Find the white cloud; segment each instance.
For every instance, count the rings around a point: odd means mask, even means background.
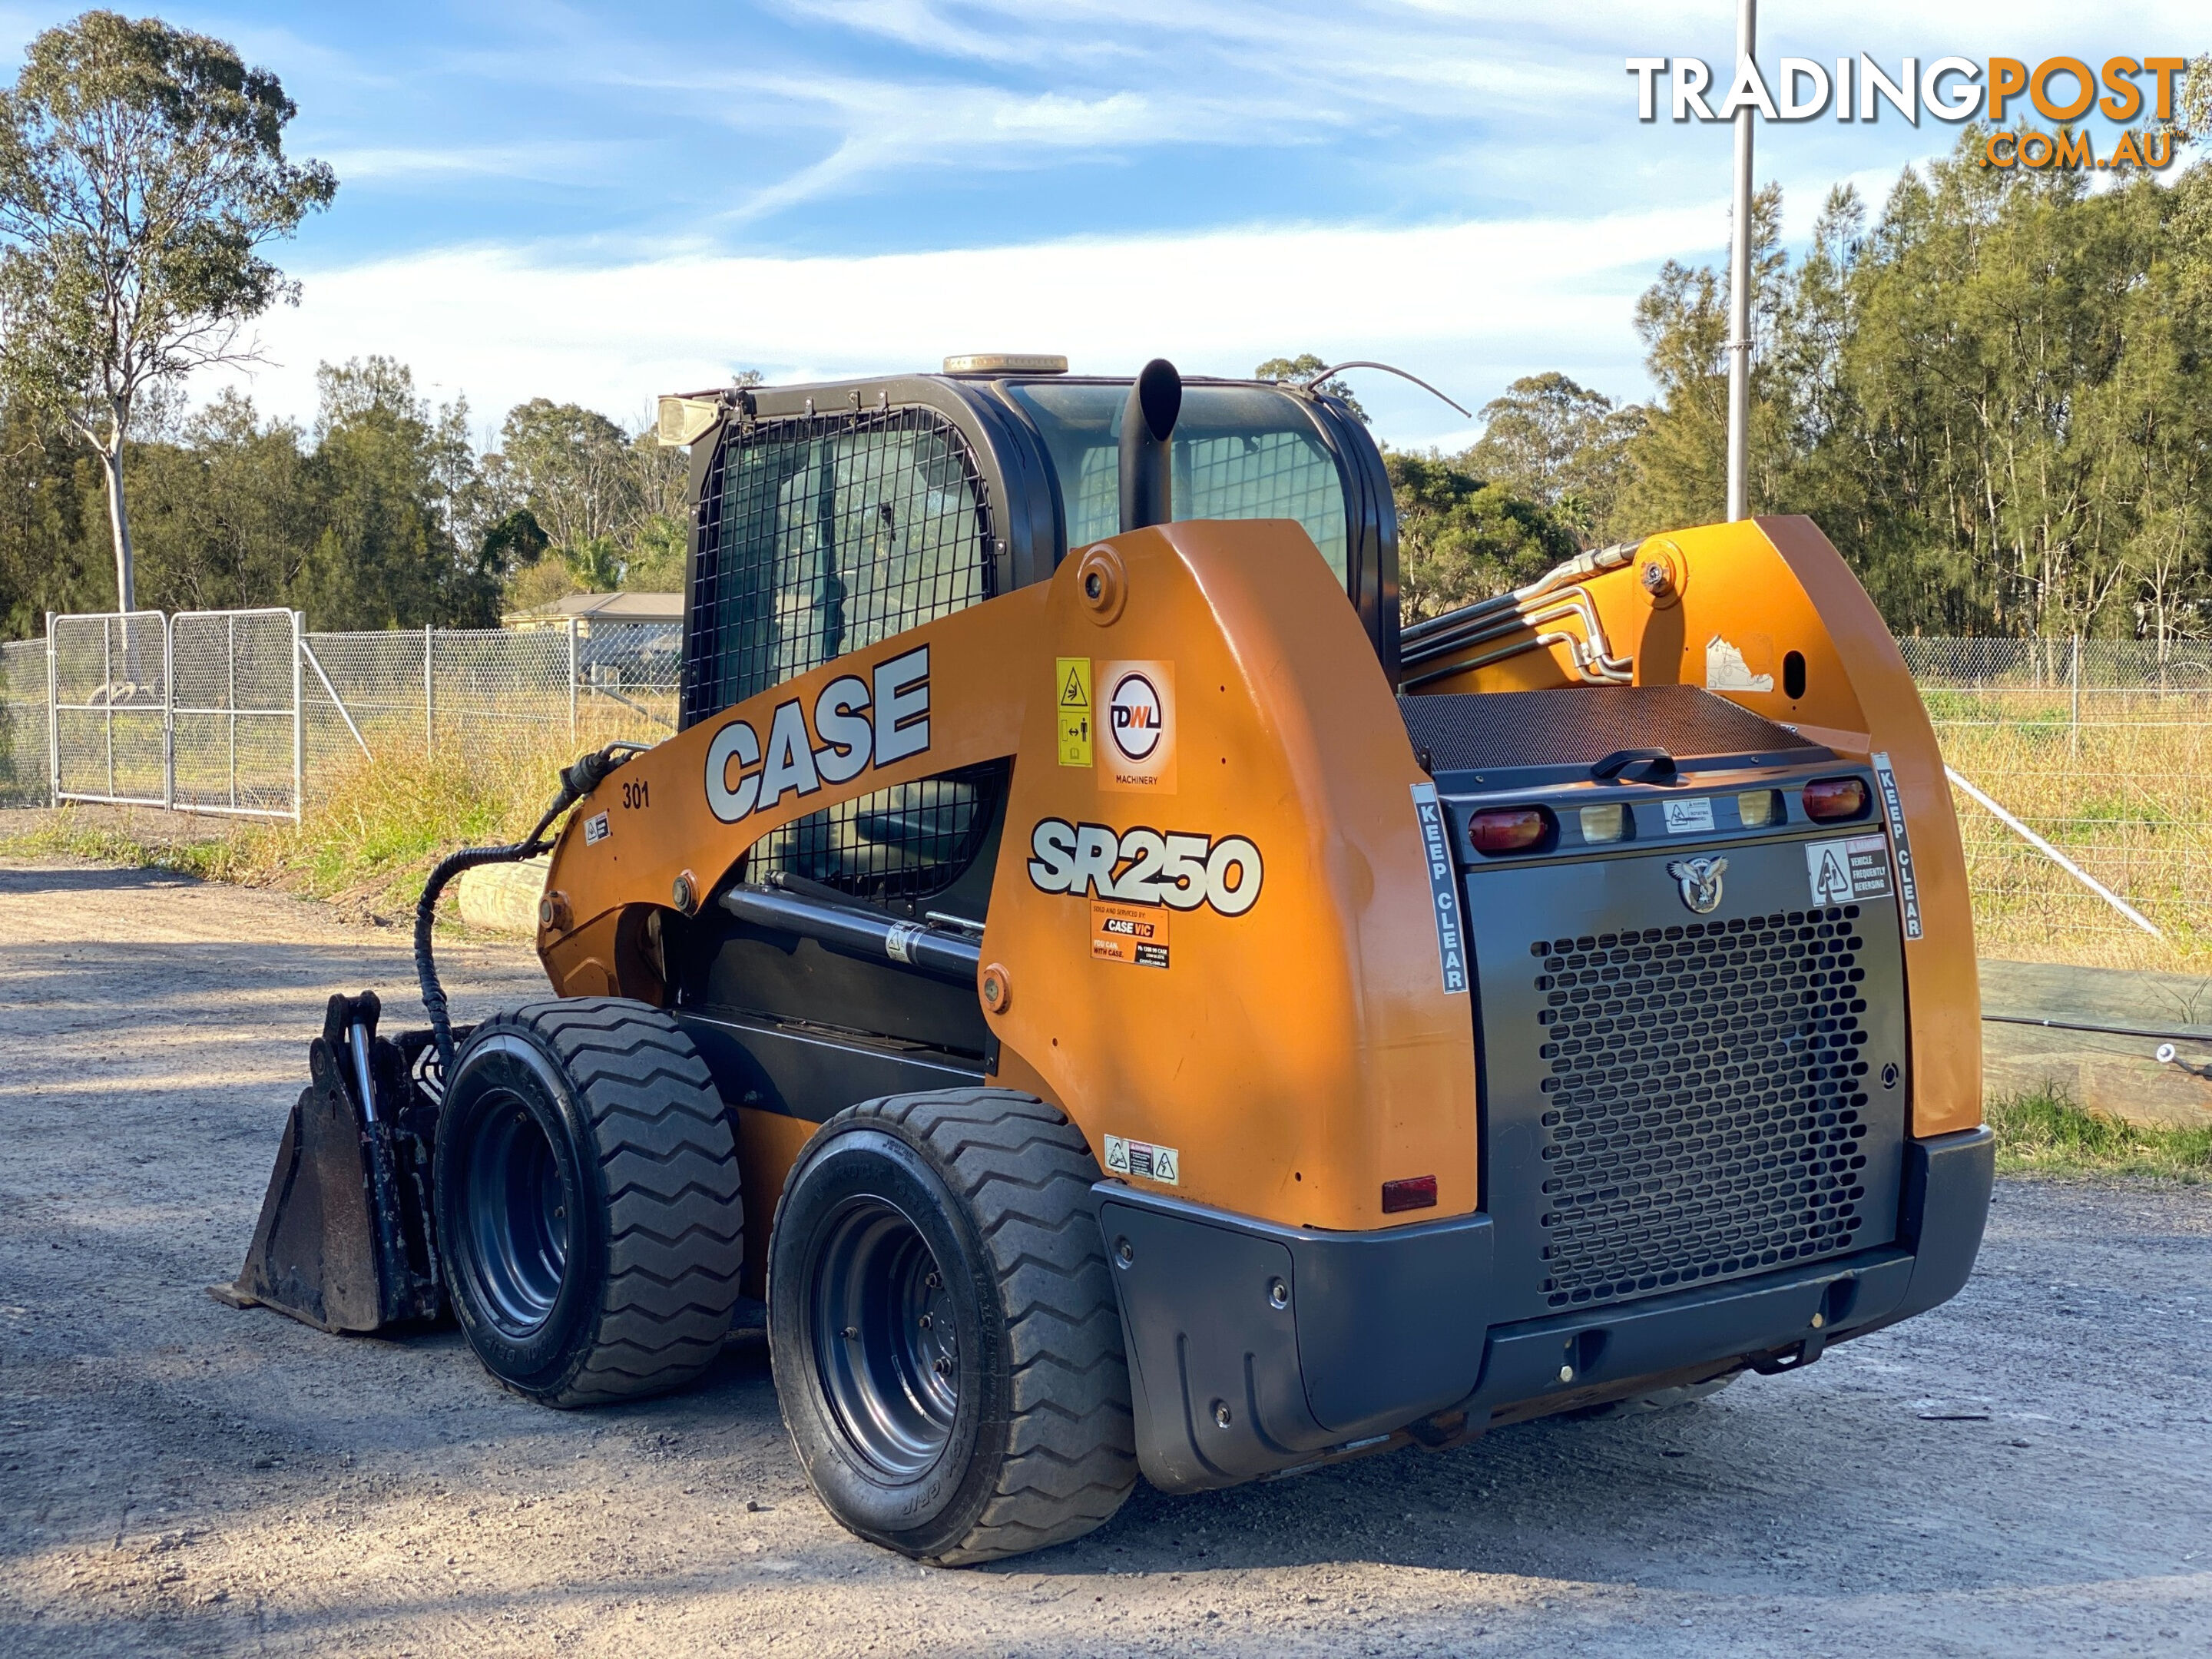
[[[1241,374],[1267,356],[1304,349],[1398,362],[1474,406],[1514,375],[1551,366],[1601,377],[1613,391],[1632,391],[1638,351],[1629,329],[1630,301],[1665,255],[1711,241],[1722,210],[1717,204],[1572,222],[1538,219],[1405,228],[1265,227],[1202,234],[843,258],[726,257],[708,252],[589,267],[556,264],[513,248],[460,248],[305,275],[303,305],[264,319],[259,336],[270,362],[247,386],[266,412],[311,416],[315,362],[376,352],[398,356],[447,397],[465,390],[481,420],[532,395],[574,399],[635,422],[658,393],[719,384],[736,367],[760,367],[776,381],[933,368],[949,352],[1001,349],[1065,352],[1079,372],[1126,373],[1152,355],[1168,355],[1188,372]],[[1373,399],[1382,434],[1398,442],[1432,442],[1462,431],[1463,422],[1442,405],[1378,379]]]
[[[527,143],[467,146],[375,146],[325,148],[319,155],[346,184],[427,184],[436,179],[502,179],[568,184],[611,173],[628,147],[618,142],[541,140]]]

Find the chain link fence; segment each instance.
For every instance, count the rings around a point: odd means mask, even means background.
[[[535,629],[305,634],[293,653],[289,612],[265,611],[176,617],[166,634],[159,615],[55,618],[52,663],[46,640],[9,643],[0,653],[0,802],[28,805],[71,795],[153,801],[209,811],[289,811],[295,757],[307,802],[368,761],[412,763],[428,757],[536,777],[553,760],[617,738],[652,742],[673,732],[678,717],[682,638],[676,624],[590,623]],[[1908,638],[1899,641],[1960,787],[1956,798],[1984,955],[2124,965],[2188,966],[2212,955],[2212,642]]]
[[[1921,690],[1956,786],[1954,791],[1975,901],[1978,944],[1984,955],[2121,966],[2200,965],[2212,942],[2212,641],[1905,638],[1899,648]]]
[[[51,728],[48,700],[49,651],[45,639],[8,641],[0,647],[0,805],[43,805],[52,799],[52,776],[50,762]]]
[[[276,611],[53,617],[49,639],[8,642],[0,650],[0,805],[41,805],[61,800],[172,806],[191,811],[288,817],[368,762],[417,763],[428,757],[507,769],[550,761],[618,738],[651,743],[676,729],[681,658],[681,629],[674,623],[602,623],[534,629],[296,633],[293,612]]]

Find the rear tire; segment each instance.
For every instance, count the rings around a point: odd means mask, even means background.
[[[856,1534],[933,1565],[964,1565],[1036,1550],[1087,1534],[1115,1514],[1137,1479],[1133,1422],[1119,1313],[1089,1190],[1100,1174],[1083,1136],[1054,1109],[1025,1094],[979,1088],[895,1097],[856,1106],[832,1119],[808,1145],[786,1184],[771,1240],[769,1279],[770,1351],[782,1412],[811,1485],[832,1515]]]
[[[734,1141],[720,1097],[690,1040],[667,1015],[639,1002],[576,998],[504,1012],[478,1026],[457,1056],[438,1125],[434,1182],[437,1223],[450,1297],[465,1336],[484,1366],[507,1386],[552,1407],[580,1407],[665,1391],[691,1381],[718,1357],[730,1328],[743,1255],[742,1206]]]

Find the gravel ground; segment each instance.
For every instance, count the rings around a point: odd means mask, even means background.
[[[2212,1195],[2192,1190],[2002,1183],[1979,1271],[1954,1304],[1784,1378],[1751,1378],[1702,1405],[1632,1419],[1522,1425],[1452,1454],[1401,1453],[1274,1484],[1182,1500],[1140,1491],[1111,1526],[1074,1546],[980,1571],[926,1571],[843,1534],[805,1492],[778,1417],[762,1339],[741,1335],[705,1384],[676,1398],[599,1413],[554,1413],[501,1393],[451,1333],[400,1341],[327,1337],[266,1312],[224,1309],[204,1288],[236,1272],[322,1000],[330,990],[410,984],[403,939],[277,896],[51,860],[0,866],[0,1651],[11,1656],[210,1652],[1019,1654],[2172,1654],[2212,1651]],[[448,949],[465,1018],[542,985],[520,948]]]

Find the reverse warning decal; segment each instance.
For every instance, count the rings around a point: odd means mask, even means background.
[[[1113,661],[1102,664],[1097,683],[1104,702],[1101,716],[1105,740],[1098,749],[1098,787],[1105,790],[1173,794],[1176,786],[1176,729],[1174,665],[1160,661]]]
[[[1091,903],[1092,955],[1098,959],[1163,969],[1170,966],[1169,916],[1158,908],[1094,900]]]
[[[787,700],[775,708],[766,743],[748,720],[734,719],[718,729],[707,751],[704,783],[710,810],[723,823],[737,823],[755,811],[773,809],[788,796],[804,798],[819,791],[824,783],[844,784],[867,770],[927,752],[930,746],[929,648],[925,646],[874,665],[867,678],[846,674],[829,683],[812,701],[811,731],[803,699]]]
[[[1841,840],[1809,843],[1805,848],[1812,902],[1826,906],[1890,896],[1893,891],[1886,837],[1878,833]]]
[[[1238,916],[1250,910],[1261,894],[1264,872],[1261,851],[1249,838],[1157,830],[1142,825],[1119,832],[1109,826],[1048,817],[1035,825],[1027,870],[1034,886],[1047,893],[1067,893],[1127,905],[1158,906],[1187,911],[1209,906],[1224,915]]]
[[[1109,1173],[1126,1176],[1136,1176],[1172,1186],[1179,1185],[1179,1152],[1172,1147],[1108,1134],[1104,1137],[1106,1148],[1105,1166]]]

